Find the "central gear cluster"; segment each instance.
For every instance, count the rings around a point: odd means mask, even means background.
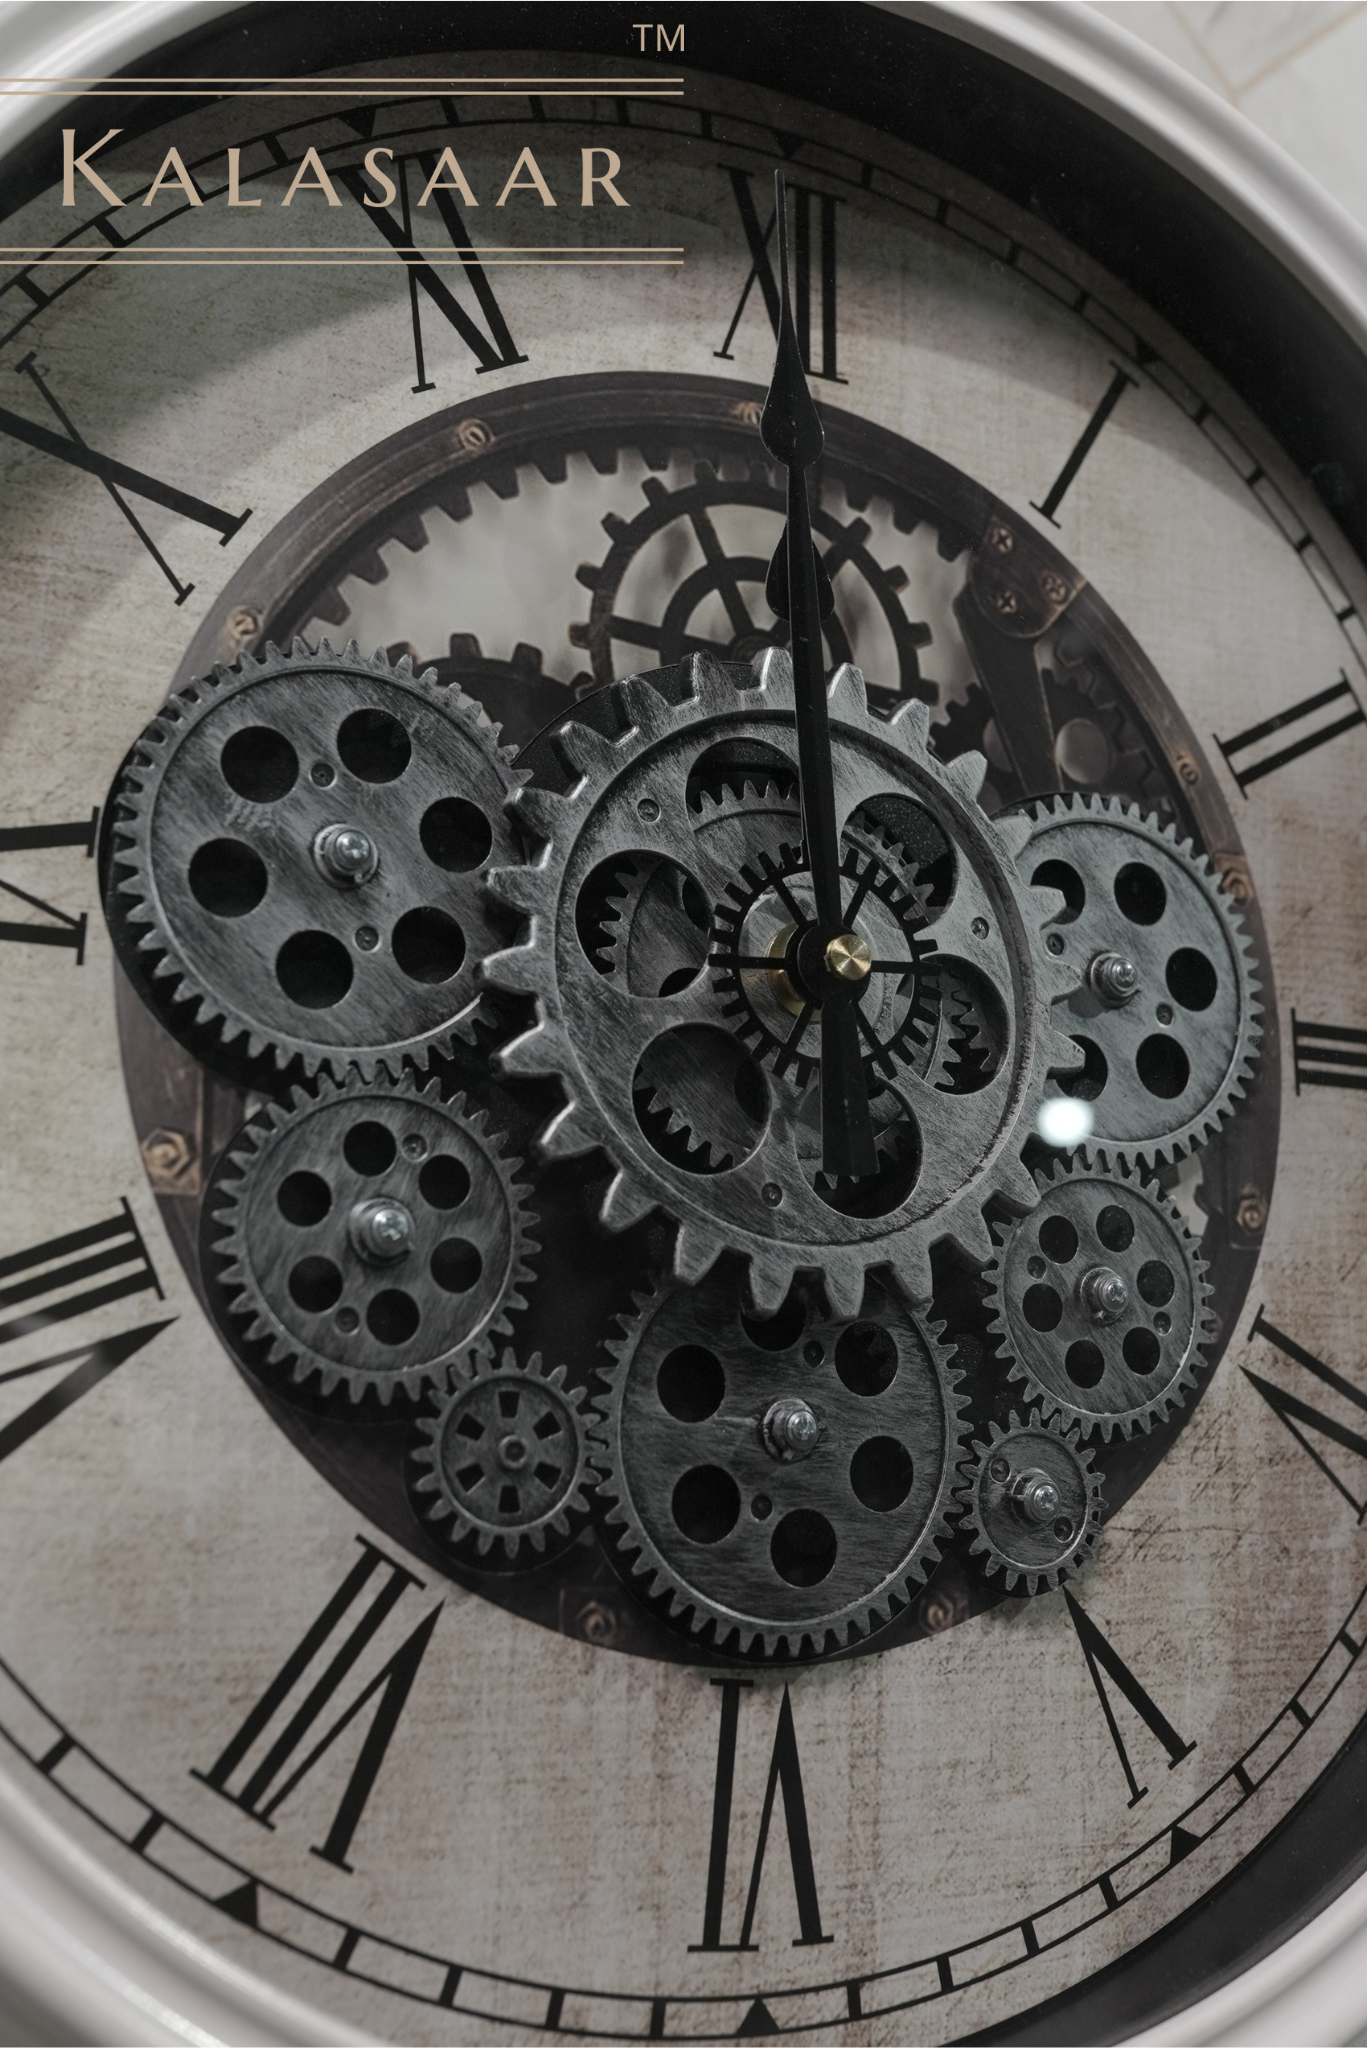
[[[1203,1260],[1165,1186],[1173,1163],[1233,1115],[1253,1073],[1260,1013],[1248,935],[1208,865],[1154,816],[1105,799],[1053,799],[992,820],[980,806],[983,757],[935,758],[922,702],[880,717],[848,664],[827,685],[844,928],[864,975],[854,1002],[877,1166],[858,1179],[822,1171],[819,1015],[796,964],[817,917],[799,796],[791,663],[771,648],[751,668],[701,655],[590,695],[513,758],[449,677],[300,643],[182,690],[134,746],[116,789],[105,904],[122,960],[159,1019],[205,1062],[251,1075],[268,1096],[218,1159],[201,1228],[206,1294],[237,1357],[275,1392],[358,1429],[405,1422],[404,1482],[418,1548],[467,1577],[539,1572],[594,1534],[629,1589],[703,1656],[787,1660],[834,1656],[914,1612],[925,1580],[941,1566],[978,1579],[984,1595],[1046,1593],[1085,1567],[1098,1541],[1110,1451],[1178,1419],[1199,1389],[1212,1326]],[[577,1328],[573,1256],[548,1239],[548,1278],[536,1280],[541,1176],[587,1208],[597,1154],[608,1166],[590,1220],[617,1234],[638,1223],[635,1307],[616,1335]],[[1085,1106],[1093,1147],[1059,1157],[1036,1136],[1062,1097]]]

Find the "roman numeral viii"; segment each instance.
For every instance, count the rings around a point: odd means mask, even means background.
[[[87,913],[73,916],[1,877],[0,890],[40,911],[49,923],[0,921],[0,941],[54,946],[72,951],[75,965],[84,965]],[[53,825],[0,828],[0,855],[37,850],[75,847],[83,850],[87,858],[94,856],[100,809],[93,808],[89,819]]]
[[[837,383],[847,382],[837,372],[837,198],[790,183],[787,188],[793,203],[794,292],[793,316],[802,364],[807,373]],[[779,325],[780,296],[770,252],[777,216],[771,211],[766,225],[761,228],[748,171],[727,169],[751,262],[734,314],[717,357],[732,361],[731,346],[754,285],[758,285],[776,339]],[[813,354],[813,284],[819,304],[819,356]],[[814,249],[814,224],[820,249]]]
[[[0,1346],[7,1346],[147,1290],[163,1294],[136,1222],[125,1199],[115,1215],[0,1258]],[[88,1341],[0,1371],[0,1386],[45,1375],[65,1366],[72,1368],[0,1429],[0,1462],[12,1455],[169,1325],[170,1317],[94,1341]]]
[[[363,1537],[357,1538],[362,1554],[281,1667],[211,1767],[191,1773],[265,1826],[301,1781],[323,1761],[331,1747],[368,1708],[370,1720],[324,1841],[310,1852],[348,1872],[354,1867],[346,1858],[441,1611],[435,1607],[392,1652],[385,1663],[342,1705],[336,1697],[409,1588],[422,1589],[422,1582]],[[340,1710],[320,1733],[319,1726],[336,1701]]]
[[[714,1681],[722,1696],[708,1871],[701,1942],[689,1945],[695,1952],[754,1951],[753,1927],[777,1792],[781,1791],[800,1935],[793,1946],[823,1945],[834,1938],[823,1931],[790,1689],[784,1687],[738,1938],[729,1942],[722,1939],[741,1697],[752,1685],[751,1680],[727,1679]]]
[[[1249,786],[1367,721],[1362,708],[1345,674],[1341,672],[1339,681],[1227,740],[1216,741],[1243,795],[1247,797]],[[1265,751],[1262,743],[1292,730],[1298,735],[1287,743]]]
[[[1359,1522],[1367,1517],[1367,1501],[1359,1500],[1306,1432],[1367,1462],[1367,1436],[1246,1367],[1243,1372],[1287,1430],[1353,1510]],[[1267,1321],[1260,1306],[1250,1330],[1250,1339],[1261,1337],[1360,1412],[1367,1412],[1367,1396],[1340,1374]]]

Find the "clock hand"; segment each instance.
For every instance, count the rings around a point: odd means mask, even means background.
[[[786,570],[771,570],[767,590],[776,611],[784,605],[790,620],[801,808],[817,921],[795,939],[789,971],[804,996],[819,1008],[822,1168],[828,1174],[867,1176],[877,1164],[855,1005],[868,975],[867,950],[846,929],[842,911],[839,845],[821,633],[821,618],[830,608],[830,586],[813,546],[805,472],[820,456],[825,437],[806,382],[790,311],[784,178],[775,173],[780,283],[780,321],[774,372],[760,423],[765,449],[787,468],[787,524],[780,548]]]

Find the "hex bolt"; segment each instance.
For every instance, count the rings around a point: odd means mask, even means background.
[[[797,1397],[785,1396],[773,1401],[763,1418],[761,1432],[765,1447],[773,1457],[782,1462],[791,1462],[809,1455],[816,1447],[820,1434],[820,1424],[815,1413],[807,1402]]]
[[[1063,1504],[1060,1490],[1056,1482],[1044,1471],[1033,1468],[1017,1474],[1009,1490],[1013,1508],[1023,1521],[1042,1527],[1058,1517]]]
[[[403,1257],[412,1249],[415,1233],[414,1219],[405,1205],[391,1198],[379,1197],[357,1203],[352,1209],[349,1220],[349,1234],[354,1249],[369,1263],[389,1264]]]
[[[357,887],[371,880],[379,867],[379,852],[369,834],[355,825],[337,824],[322,828],[313,841],[313,858],[324,878],[338,886]]]
[[[1113,1269],[1099,1264],[1083,1274],[1078,1284],[1078,1297],[1085,1312],[1095,1323],[1108,1324],[1116,1322],[1125,1314],[1130,1305],[1129,1289],[1123,1277]]]
[[[1110,1007],[1121,1007],[1131,1001],[1139,991],[1140,981],[1138,969],[1134,962],[1115,952],[1104,952],[1094,957],[1087,970],[1087,978],[1094,994]]]

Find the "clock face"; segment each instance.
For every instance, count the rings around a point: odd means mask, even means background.
[[[9,1557],[0,1674],[6,1766],[83,1849],[221,1953],[358,2028],[393,2039],[962,2038],[1079,1991],[1245,1871],[1337,1757],[1361,1717],[1363,1424],[1352,1273],[1364,1221],[1358,841],[1366,577],[1330,513],[1259,420],[1149,305],[987,184],[812,101],[642,59],[607,64],[619,88],[555,93],[563,53],[478,58],[516,97],[462,95],[474,59],[451,50],[349,67],[326,100],[229,97],[108,146],[98,162],[127,205],[45,189],[11,216],[17,241],[85,260],[10,267],[1,288],[8,682],[0,830],[6,1162],[0,1181],[0,1527]],[[877,1168],[855,1181],[823,1170],[820,1055],[798,947],[811,918],[786,627],[764,599],[786,495],[758,433],[778,314],[771,171],[787,170],[798,338],[826,432],[811,518],[835,601],[824,628],[847,920],[874,962],[858,1012]],[[174,144],[209,197],[132,212]],[[577,205],[589,127],[628,205]],[[416,207],[452,137],[471,193]],[[391,148],[393,200],[367,211],[360,164]],[[310,146],[335,181],[275,211]],[[530,139],[553,209],[533,184],[493,203]],[[227,148],[259,209],[226,210]],[[291,236],[321,262],[266,263]]]

